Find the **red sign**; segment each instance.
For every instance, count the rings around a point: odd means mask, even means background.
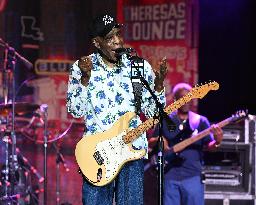
[[[192,86],[196,84],[198,79],[198,32],[197,28],[198,12],[198,4],[197,0],[139,0],[134,1],[128,0],[120,0],[117,5],[118,11],[118,21],[124,24],[124,38],[127,47],[131,47],[135,49],[141,57],[149,61],[152,67],[157,66],[157,62],[161,59],[166,56],[168,64],[168,73],[165,82],[168,103],[173,97],[169,94],[174,84],[181,82],[186,82],[191,84]]]

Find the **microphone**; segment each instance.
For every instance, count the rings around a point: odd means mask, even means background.
[[[40,111],[46,113],[48,108],[48,105],[46,104],[42,104],[40,107]]]
[[[135,49],[131,48],[118,48],[114,51],[116,52],[118,56],[122,56],[124,54],[130,55],[130,53],[135,52]]]

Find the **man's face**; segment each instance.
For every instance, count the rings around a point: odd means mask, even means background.
[[[181,107],[179,109],[180,112],[183,113],[188,113],[191,108],[192,101],[189,102],[185,104]],[[179,89],[175,95],[175,99],[177,100],[189,93],[189,91],[185,89],[180,89],[180,91]]]
[[[115,51],[118,48],[122,48],[124,43],[122,37],[120,28],[114,28],[104,37],[96,37],[95,40],[95,46],[101,51],[103,56],[102,56],[105,60],[110,61],[108,60],[114,61],[118,61],[117,55]]]

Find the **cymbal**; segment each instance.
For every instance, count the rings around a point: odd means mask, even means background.
[[[14,107],[15,105],[15,114],[21,115],[25,114],[30,113],[38,109],[40,106],[36,104],[33,104],[25,102],[15,102]],[[6,104],[0,104],[0,115],[5,115],[5,116],[12,112],[12,103],[8,103]]]

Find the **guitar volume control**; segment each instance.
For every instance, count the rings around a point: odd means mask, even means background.
[[[97,182],[100,182],[102,178],[102,170],[103,169],[99,168],[97,174]]]

